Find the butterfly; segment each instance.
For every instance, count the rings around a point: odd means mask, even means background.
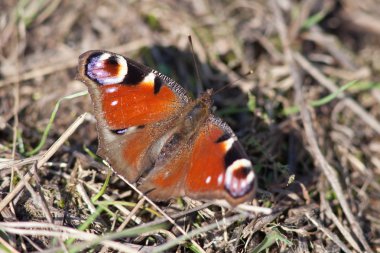
[[[186,196],[199,200],[225,200],[233,206],[252,199],[256,188],[256,178],[252,164],[231,128],[219,118],[212,114],[212,90],[208,90],[195,100],[190,97],[184,88],[168,77],[144,65],[118,54],[101,50],[93,50],[83,53],[79,58],[78,73],[77,78],[87,86],[93,103],[97,126],[99,143],[98,154],[109,163],[117,174],[130,182],[137,184],[138,188],[154,201],[165,201],[175,197]]]

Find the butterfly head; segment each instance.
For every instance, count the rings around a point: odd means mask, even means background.
[[[196,100],[196,103],[201,105],[209,110],[210,109],[213,102],[212,98],[213,94],[214,94],[213,89],[207,89],[206,91],[202,93],[200,97]]]

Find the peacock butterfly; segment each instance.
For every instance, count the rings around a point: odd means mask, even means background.
[[[253,198],[256,185],[256,177],[251,163],[230,127],[219,118],[211,114],[212,90],[205,91],[197,100],[192,100],[184,88],[168,77],[158,72],[125,57],[111,52],[94,50],[86,52],[79,57],[78,74],[77,78],[87,86],[93,102],[99,138],[98,154],[109,162],[117,174],[130,182],[137,183],[139,189],[146,193],[152,200],[161,201],[180,196],[188,196],[194,199],[205,200],[223,199],[233,206]]]

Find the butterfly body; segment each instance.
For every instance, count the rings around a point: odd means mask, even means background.
[[[208,90],[195,100],[191,99],[183,88],[171,79],[141,64],[117,54],[105,51],[88,51],[80,56],[78,72],[78,79],[87,85],[93,102],[99,137],[99,147],[98,154],[109,162],[117,173],[131,182],[137,182],[139,189],[155,200],[167,200],[174,197],[187,196],[197,199],[224,199],[234,206],[253,197],[256,181],[251,163],[230,127],[211,113],[212,99],[212,91]]]

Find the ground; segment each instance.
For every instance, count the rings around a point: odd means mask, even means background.
[[[0,126],[1,248],[6,252],[74,252],[78,251],[107,252],[163,252],[342,252],[380,252],[380,82],[380,11],[377,0],[233,1],[133,1],[111,0],[99,1],[27,0],[23,1],[3,0],[0,4]],[[92,104],[83,84],[75,79],[79,54],[91,49],[105,49],[119,53],[158,70],[174,79],[197,97],[202,90],[224,88],[214,95],[214,113],[223,118],[235,132],[254,165],[259,187],[254,200],[234,209],[209,201],[199,202],[184,198],[161,202],[151,203],[109,170],[96,153],[98,143]],[[260,212],[257,207],[270,208],[271,214]],[[193,54],[188,38],[190,34],[194,49]]]

